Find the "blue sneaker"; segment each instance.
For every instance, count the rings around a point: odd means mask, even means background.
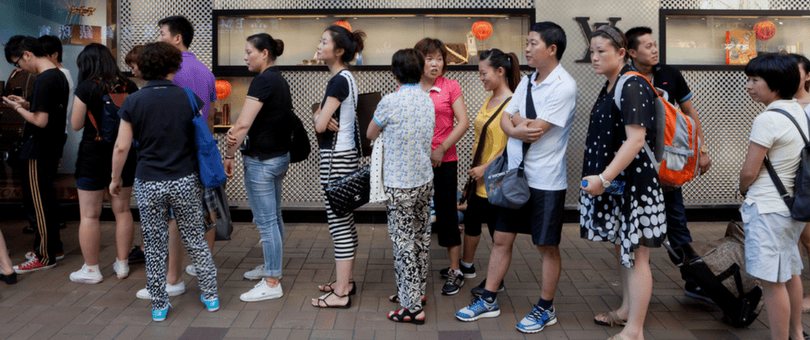
[[[214,298],[210,300],[205,299],[203,294],[202,296],[201,294],[201,302],[203,302],[206,307],[208,311],[213,312],[218,310],[220,306],[219,307],[219,302],[218,298]]]
[[[516,328],[523,333],[536,333],[542,331],[544,327],[556,324],[557,322],[555,310],[553,306],[550,309],[546,310],[536,305],[535,304],[533,310],[517,324]]]
[[[471,321],[475,321],[482,317],[489,318],[500,316],[500,309],[496,302],[488,303],[481,297],[472,298],[472,303],[468,306],[458,311],[455,315],[458,320],[467,322]]]
[[[154,322],[161,322],[165,320],[166,319],[169,306],[165,307],[167,308],[161,309],[152,309],[152,317]]]

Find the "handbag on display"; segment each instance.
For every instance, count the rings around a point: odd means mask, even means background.
[[[329,182],[324,190],[327,199],[333,212],[339,216],[345,216],[361,206],[369,202],[370,194],[370,166],[364,165],[350,174],[342,178]],[[355,118],[355,137],[356,149],[361,160],[363,155],[360,137],[359,126]],[[353,95],[354,84],[352,80],[350,84],[350,94],[355,100],[355,111],[357,108],[356,103],[358,98]],[[331,177],[332,167],[334,160],[330,159],[329,169],[327,178]],[[339,133],[333,133],[333,147],[337,145],[337,138]],[[351,81],[351,77],[347,78]]]
[[[504,100],[504,101],[495,112],[485,123],[482,128],[482,130],[478,145],[471,165],[471,169],[480,165],[481,154],[485,146],[485,142],[488,128],[491,122],[492,122],[499,116],[506,104],[513,98],[510,96]],[[467,202],[474,194],[476,187],[476,181],[470,176],[463,189],[463,195],[459,202],[462,205]]]
[[[521,161],[517,168],[508,171],[508,150],[505,149],[501,157],[496,158],[486,169],[484,177],[488,200],[492,204],[501,207],[512,209],[519,209],[528,202],[530,195],[530,191],[524,170],[525,157],[532,143],[522,142],[522,152],[523,156]],[[527,75],[526,116],[529,120],[537,118],[532,96],[532,86],[531,75]]]
[[[194,136],[200,179],[202,183],[205,187],[212,188],[218,187],[225,182],[226,178],[220,153],[217,147],[217,144],[210,132],[207,123],[204,118],[199,112],[199,110],[194,93],[188,88],[184,88],[194,112],[194,118],[191,120],[194,127]]]
[[[370,195],[369,202],[371,203],[388,201],[388,199],[384,191],[383,165],[384,157],[384,149],[383,134],[382,131],[375,141],[374,139],[371,157],[370,178]]]

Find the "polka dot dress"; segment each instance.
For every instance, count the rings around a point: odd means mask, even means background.
[[[625,191],[619,195],[606,193],[599,196],[592,196],[582,191],[580,195],[581,237],[594,241],[607,241],[619,245],[621,249],[621,264],[632,269],[634,262],[634,250],[641,245],[649,247],[659,247],[666,234],[666,219],[663,194],[660,187],[657,172],[643,148],[630,164],[615,180],[625,181]],[[602,173],[627,138],[624,125],[634,124],[646,127],[646,141],[653,148],[656,134],[654,121],[655,105],[655,97],[652,90],[644,79],[630,77],[623,86],[620,110],[614,103],[615,88],[607,92],[607,81],[603,87],[591,112],[583,165],[583,177]],[[628,71],[630,66],[626,66],[621,73]]]

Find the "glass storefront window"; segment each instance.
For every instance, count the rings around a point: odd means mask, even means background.
[[[321,35],[328,26],[337,21],[347,22],[353,30],[363,30],[367,35],[361,60],[356,65],[371,66],[390,66],[391,55],[399,49],[410,48],[423,37],[435,37],[449,45],[467,61],[459,59],[456,64],[477,64],[476,52],[495,47],[520,55],[520,63],[525,65],[525,56],[521,52],[525,45],[525,38],[533,13],[527,12],[494,12],[487,14],[432,14],[416,13],[403,11],[390,14],[278,14],[265,11],[240,11],[237,15],[226,11],[214,11],[215,37],[215,74],[217,68],[244,67],[245,63],[243,59],[246,38],[253,34],[265,32],[285,42],[284,54],[276,61],[279,66],[303,66],[318,65],[315,54]],[[491,35],[485,40],[478,39],[470,34],[473,24],[479,21],[486,21],[492,26]],[[465,47],[475,45],[475,52]]]
[[[752,58],[764,53],[792,53],[807,54],[810,37],[810,11],[734,11],[690,10],[672,11],[662,10],[662,50],[666,63],[672,65],[744,65]]]

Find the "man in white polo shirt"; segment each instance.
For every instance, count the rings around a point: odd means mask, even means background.
[[[551,22],[538,22],[531,27],[527,40],[526,55],[528,64],[537,70],[520,82],[501,120],[501,127],[509,138],[507,146],[509,169],[517,168],[525,158],[524,167],[531,193],[529,201],[519,210],[502,209],[496,228],[484,293],[469,306],[457,312],[456,317],[463,321],[474,321],[481,317],[494,317],[500,314],[496,298],[498,288],[510,265],[513,243],[518,233],[528,233],[542,255],[543,269],[540,299],[529,314],[518,323],[517,330],[526,333],[536,333],[557,322],[554,308],[552,304],[561,271],[560,243],[565,195],[567,187],[565,153],[575,112],[577,89],[575,81],[562,67],[559,63],[566,46],[565,31],[558,25]]]

